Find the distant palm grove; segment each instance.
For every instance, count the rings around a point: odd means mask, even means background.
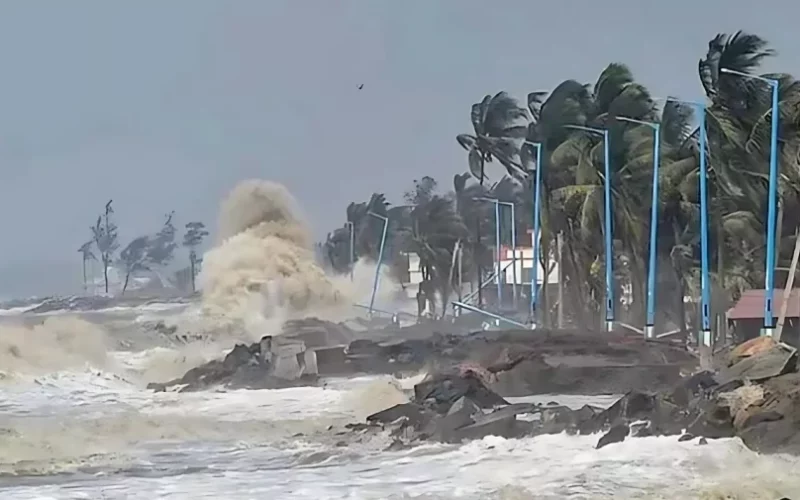
[[[504,92],[492,93],[464,110],[471,120],[452,145],[464,147],[467,173],[456,175],[449,192],[439,192],[437,182],[428,177],[414,181],[401,206],[392,207],[382,194],[373,194],[367,202],[349,204],[345,215],[354,228],[356,258],[377,259],[383,220],[368,215],[368,210],[390,218],[385,264],[397,263],[402,254],[417,253],[423,276],[445,297],[451,296],[454,284],[451,268],[455,243],[462,240],[464,282],[477,282],[477,267],[493,270],[494,206],[473,200],[480,195],[516,203],[516,227],[520,242],[531,243],[527,235],[532,223],[532,174],[536,168],[542,168],[541,262],[559,261],[562,272],[567,319],[574,324],[592,329],[600,326],[605,298],[603,228],[603,138],[564,127],[571,124],[609,129],[617,318],[639,326],[644,323],[653,164],[653,129],[616,119],[620,116],[661,123],[657,293],[658,307],[657,325],[693,329],[697,307],[683,297],[698,298],[700,281],[699,168],[698,130],[692,106],[653,97],[624,64],[609,63],[592,85],[567,79],[550,91],[528,93],[526,105]],[[757,75],[762,62],[775,54],[766,41],[755,35],[739,32],[714,36],[698,66],[698,78],[705,91],[708,146],[708,191],[713,314],[721,314],[746,288],[764,288],[770,132],[770,86],[720,72],[721,67]],[[779,184],[777,231],[778,268],[789,266],[800,221],[800,83],[787,73],[763,75],[780,81]],[[349,224],[332,232],[324,246],[329,265],[339,272],[347,272],[350,258]],[[539,308],[540,322],[552,322],[553,296],[544,283]],[[486,165],[503,167],[508,174],[499,181],[486,178]],[[533,150],[526,141],[542,144],[542,165],[536,165]],[[556,255],[556,238],[560,233],[563,243],[562,255]],[[776,286],[783,286],[786,272],[776,272]],[[674,96],[691,100],[697,96]]]

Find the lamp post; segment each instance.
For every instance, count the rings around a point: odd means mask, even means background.
[[[516,314],[518,304],[517,281],[517,263],[516,254],[517,250],[516,243],[517,243],[516,232],[515,203],[511,202],[503,202],[498,200],[496,204],[510,207],[511,219],[512,219],[511,226],[512,265],[512,287],[513,307]]]
[[[710,306],[709,248],[708,235],[708,208],[707,185],[707,134],[705,122],[706,108],[705,103],[670,98],[666,98],[666,102],[678,102],[694,106],[698,112],[700,163],[699,182],[700,196],[701,270],[701,335],[700,344],[705,347],[711,347]]]
[[[565,128],[579,130],[603,136],[604,148],[604,217],[606,276],[606,311],[605,324],[607,332],[613,329],[614,316],[613,293],[613,264],[611,202],[610,177],[610,161],[609,134],[607,129],[603,129],[576,125],[566,125]]]
[[[355,238],[354,227],[354,223],[351,221],[346,221],[345,225],[349,228],[349,253],[350,273],[351,281],[355,280],[354,279],[355,250],[354,246]]]
[[[749,74],[721,67],[720,71],[727,74],[734,75],[744,78],[757,80],[770,84],[772,96],[771,109],[770,158],[769,171],[769,185],[768,202],[765,282],[764,325],[764,334],[772,337],[774,329],[773,298],[776,251],[775,252],[776,239],[777,179],[778,173],[777,152],[777,146],[779,118],[779,80]]]
[[[500,214],[499,210],[500,204],[499,200],[493,198],[483,197],[475,197],[474,201],[482,201],[494,203],[495,207],[496,245],[496,275],[497,285],[498,307],[502,308],[502,294],[501,271],[501,259],[500,236]]]
[[[619,116],[617,120],[643,125],[652,128],[654,137],[653,154],[653,177],[652,183],[650,233],[647,287],[647,298],[645,332],[645,338],[650,339],[655,338],[655,294],[657,243],[659,186],[660,142],[660,123],[650,122]]]
[[[533,199],[532,241],[533,253],[533,259],[531,272],[530,317],[531,325],[535,327],[536,323],[536,316],[535,312],[538,296],[538,273],[540,242],[539,233],[540,229],[541,207],[540,193],[541,189],[542,165],[542,144],[537,142],[525,141],[525,144],[535,147],[536,151],[536,169],[532,195]],[[549,276],[544,276],[545,281]]]
[[[383,228],[377,264],[368,313],[370,317],[372,316],[376,294],[378,288],[380,272],[386,239],[389,221],[388,217],[369,211],[368,214],[383,221]]]

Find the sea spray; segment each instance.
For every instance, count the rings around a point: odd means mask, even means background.
[[[46,318],[42,323],[33,326],[8,324],[0,325],[0,370],[8,376],[19,374],[31,374],[35,375],[76,368],[80,369],[88,365],[97,368],[106,368],[111,363],[107,355],[110,345],[110,341],[105,331],[99,326],[73,316],[55,316]]]
[[[199,280],[203,293],[203,316],[218,327],[233,324],[241,326],[252,340],[266,334],[278,334],[281,321],[286,319],[309,316],[341,320],[356,314],[352,304],[366,299],[371,291],[376,265],[360,262],[356,267],[353,278],[328,276],[315,259],[308,227],[300,215],[296,201],[282,185],[265,180],[248,180],[237,185],[221,203],[217,244],[205,254]],[[380,300],[391,297],[396,288],[387,273],[382,272]]]

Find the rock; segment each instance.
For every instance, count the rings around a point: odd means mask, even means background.
[[[578,413],[565,406],[549,406],[542,409],[540,415],[540,426],[537,433],[546,434],[556,434],[574,429],[580,423],[579,419],[587,415],[587,413]],[[588,418],[592,418],[595,414],[591,414]]]
[[[668,396],[670,401],[679,406],[686,406],[695,397],[704,392],[717,386],[717,382],[714,377],[713,373],[709,371],[702,371],[683,380],[672,389]]]
[[[601,437],[596,446],[596,450],[611,444],[621,442],[628,436],[630,430],[628,425],[624,423],[620,423],[613,426],[606,434]]]
[[[759,412],[748,416],[741,425],[742,430],[743,429],[757,425],[764,422],[772,422],[784,419],[783,415],[775,411],[766,411],[764,412]]]
[[[654,435],[654,429],[650,422],[636,422],[630,425],[630,436],[635,437],[646,437]]]
[[[413,403],[402,403],[394,406],[371,415],[366,418],[367,422],[373,423],[386,424],[392,423],[401,418],[405,418],[414,426],[420,428],[429,422],[434,417],[430,412],[420,405]]]
[[[510,415],[499,412],[493,412],[491,413],[477,416],[474,422],[456,430],[455,435],[458,441],[470,439],[480,439],[490,435],[508,438],[518,437],[520,433],[516,425],[517,421],[514,415]]]
[[[707,445],[708,443],[707,439],[703,437],[698,441],[698,445]]]
[[[607,427],[623,421],[649,420],[654,414],[656,407],[656,398],[652,395],[633,391],[628,393],[607,409],[597,414],[588,421],[584,422],[580,425],[580,433],[587,434],[598,432]]]
[[[507,401],[486,387],[477,377],[471,376],[462,377],[455,374],[440,374],[429,378],[419,383],[414,386],[414,397],[416,401],[423,401],[432,400],[435,404],[444,408],[441,412],[446,412],[451,405],[461,398],[466,396],[481,408],[490,408],[500,405],[508,405]]]
[[[730,351],[728,358],[728,367],[740,361],[745,358],[770,350],[777,344],[772,337],[764,336],[759,336],[740,344]]]
[[[470,399],[466,397],[462,397],[451,406],[446,415],[432,420],[423,431],[423,434],[432,438],[438,441],[447,442],[458,442],[464,439],[464,432],[457,432],[461,429],[465,429],[476,421],[475,419],[483,414],[480,407]]]
[[[702,406],[700,413],[686,428],[686,432],[698,436],[710,438],[720,438],[733,437],[735,433],[729,408],[719,401],[706,401]]]
[[[392,442],[384,451],[399,451],[404,450],[409,448],[410,446],[399,439],[394,439]]]
[[[797,364],[797,349],[782,343],[776,343],[763,342],[762,349],[736,362],[732,365],[722,370],[716,378],[721,386],[734,380],[748,380],[756,382],[779,376],[783,374],[795,371]],[[769,350],[765,346],[770,346]]]
[[[572,410],[554,401],[546,405],[524,404],[509,404],[476,371],[462,368],[434,374],[415,386],[413,401],[371,415],[365,425],[389,430],[391,437],[405,444],[424,439],[455,442],[492,435],[507,437],[563,432],[604,433],[595,446],[599,448],[628,438],[655,435],[677,435],[680,442],[698,438],[701,445],[712,439],[739,436],[747,447],[760,452],[783,452],[800,454],[800,375],[797,371],[796,349],[777,343],[761,342],[761,349],[742,349],[735,363],[716,372],[704,371],[687,376],[659,392],[629,391],[606,410],[586,405],[578,410]],[[246,358],[245,351],[239,349],[237,360]],[[518,360],[517,355],[505,355],[506,360]],[[529,414],[531,418],[517,419],[519,414]],[[497,362],[477,366],[499,366]]]
[[[174,386],[183,386],[180,391],[195,391],[217,386],[234,388],[271,389],[310,384],[316,381],[316,374],[304,374],[305,363],[298,363],[296,344],[286,346],[274,345],[272,337],[266,336],[259,341],[250,345],[238,344],[221,360],[214,360],[189,370],[180,378],[164,383],[155,383],[147,386],[159,392]],[[293,367],[286,367],[289,362],[294,362]],[[280,372],[275,374],[276,368],[281,368]]]

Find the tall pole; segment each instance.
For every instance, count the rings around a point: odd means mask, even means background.
[[[509,206],[510,208],[512,222],[511,223],[511,235],[512,257],[512,290],[514,311],[516,312],[518,303],[517,284],[517,260],[516,231],[515,204],[512,202],[497,202],[501,204]]]
[[[656,281],[658,218],[659,190],[660,141],[660,124],[656,123],[653,127],[654,137],[653,179],[652,184],[651,206],[650,239],[648,274],[647,306],[645,332],[646,338],[651,339],[655,338],[655,314],[656,292]]]
[[[496,253],[496,264],[497,272],[496,270],[497,288],[498,310],[502,310],[502,290],[501,267],[501,255],[502,257],[501,249],[500,212],[500,205],[498,201],[494,200],[495,205]]]
[[[533,214],[532,235],[533,259],[531,273],[530,314],[531,324],[535,326],[536,322],[536,307],[538,296],[538,274],[539,260],[540,240],[539,236],[540,226],[540,214],[541,206],[540,191],[542,171],[542,143],[527,143],[533,145],[536,149],[536,164],[535,179],[533,185]],[[546,275],[543,279],[547,279]]]
[[[701,315],[702,347],[711,348],[710,305],[709,255],[708,228],[707,172],[707,134],[705,121],[705,108],[704,104],[698,104],[700,135],[700,195],[701,249]]]
[[[614,303],[613,254],[613,238],[612,234],[613,228],[613,222],[611,217],[610,162],[610,150],[609,133],[607,129],[603,129],[576,125],[566,125],[565,128],[580,130],[596,134],[602,135],[604,144],[604,222],[606,278],[605,329],[610,332],[613,328],[614,318]]]
[[[658,217],[659,183],[660,148],[660,123],[650,122],[624,117],[617,117],[618,120],[630,122],[648,126],[653,130],[654,137],[653,150],[653,169],[651,203],[649,247],[649,260],[648,265],[646,319],[644,332],[647,339],[655,339],[655,310],[657,251]]]
[[[377,264],[368,313],[370,317],[372,317],[375,299],[379,283],[380,272],[384,251],[387,234],[388,225],[389,221],[387,217],[377,214],[373,212],[369,212],[370,215],[383,220],[383,228]]]
[[[779,81],[771,80],[772,95],[770,153],[769,187],[768,204],[767,247],[765,282],[765,296],[764,329],[765,335],[772,336],[774,331],[773,300],[775,264],[776,256],[776,223],[777,185],[777,141],[779,112],[778,108],[779,102]]]
[[[776,255],[776,223],[778,176],[778,157],[779,95],[779,87],[780,83],[778,80],[750,74],[726,68],[720,68],[720,72],[738,76],[748,79],[758,80],[769,84],[771,89],[771,123],[768,202],[765,283],[764,306],[764,334],[771,337],[774,332],[774,278]]]
[[[613,328],[614,317],[613,296],[613,262],[611,204],[610,177],[610,159],[609,136],[608,130],[603,130],[604,146],[604,189],[605,193],[604,200],[605,245],[606,269],[606,330],[610,332]]]

